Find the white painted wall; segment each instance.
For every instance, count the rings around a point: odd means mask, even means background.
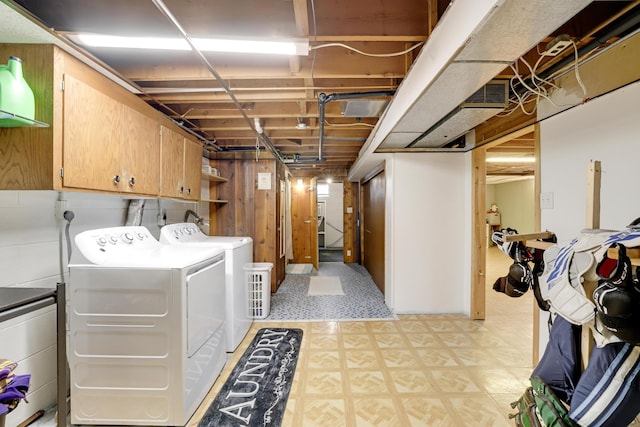
[[[576,237],[585,224],[587,166],[591,160],[601,160],[601,228],[622,229],[640,215],[640,198],[635,184],[640,156],[640,83],[639,81],[547,119],[541,122],[541,193],[553,193],[553,209],[541,209],[541,229],[547,229],[556,233],[560,242]],[[546,332],[546,316],[542,316],[540,331]],[[541,351],[546,344],[547,337],[540,342]]]
[[[488,184],[486,187],[486,210],[489,211],[492,203],[496,203],[496,184]]]
[[[531,233],[535,232],[535,209],[534,178],[529,179],[519,180],[493,185],[487,187],[494,187],[494,195],[492,200],[497,204],[501,217],[501,227],[508,227],[516,229],[520,234]]]
[[[72,241],[77,233],[90,229],[123,225],[127,218],[128,200],[119,196],[87,193],[43,191],[0,191],[0,287],[40,287],[55,288],[57,283],[68,279],[68,262],[64,231],[66,222],[55,219],[55,201],[60,198],[68,201],[68,210],[73,211],[75,216],[68,230]],[[17,374],[32,374],[28,397],[29,403],[20,403],[16,409],[7,415],[6,427],[14,427],[40,409],[45,409],[56,402],[56,374],[55,309],[53,305],[0,324],[0,358],[7,358],[18,362]],[[167,222],[182,222],[185,209],[191,209],[208,218],[208,203],[187,203],[147,199],[144,206],[143,223],[155,236],[159,237],[158,215],[161,209],[166,214]],[[203,181],[203,199],[208,196],[208,181]],[[72,245],[72,262],[79,256]]]
[[[386,244],[385,248],[387,260],[386,281],[387,304],[397,313],[469,313],[468,292],[468,282],[465,278],[465,250],[469,229],[467,222],[470,198],[467,174],[467,155],[460,153],[431,153],[419,154],[394,154],[386,163],[385,172],[387,189]]]
[[[319,201],[324,199],[325,203],[325,246],[328,248],[342,248],[344,243],[343,238],[344,219],[343,214],[343,183],[329,183],[329,197],[325,198],[318,198]]]

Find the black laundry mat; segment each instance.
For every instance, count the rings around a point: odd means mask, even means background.
[[[233,369],[229,377],[200,421],[197,427],[242,426],[256,427],[261,426],[280,426],[293,380],[303,334],[302,329],[280,328],[264,328],[259,330],[249,346]]]

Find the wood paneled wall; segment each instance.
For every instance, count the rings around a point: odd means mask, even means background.
[[[363,232],[361,236],[362,260],[363,264],[382,293],[385,294],[385,215],[386,182],[384,170],[362,184],[362,227]]]
[[[254,262],[269,262],[274,264],[271,274],[271,289],[273,293],[285,277],[285,260],[280,255],[278,232],[280,186],[279,182],[285,178],[286,169],[274,159],[240,159],[216,159],[210,161],[211,166],[218,169],[221,176],[229,180],[224,183],[212,183],[210,187],[211,198],[227,200],[225,204],[211,204],[210,213],[210,229],[212,235],[231,236],[250,236],[253,240],[253,248]],[[258,177],[260,173],[270,174],[270,189],[258,189]]]
[[[343,215],[344,229],[343,240],[343,257],[345,263],[358,263],[359,259],[357,234],[358,232],[357,221],[357,217],[359,209],[359,184],[346,181],[343,184]]]

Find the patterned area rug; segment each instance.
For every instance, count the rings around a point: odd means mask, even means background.
[[[329,262],[319,264],[318,274],[324,276],[339,276],[344,295],[329,295],[321,297],[308,295],[309,284],[311,275],[293,275],[287,274],[277,292],[271,295],[270,306],[270,312],[267,318],[259,321],[342,320],[365,319],[397,319],[385,304],[384,297],[365,268],[361,265]]]
[[[313,270],[313,265],[311,264],[292,264],[292,263],[287,265],[286,269],[286,273],[289,274],[310,274]]]
[[[282,421],[296,366],[303,334],[302,329],[276,328],[262,328],[258,333],[232,371],[229,377],[200,421],[197,427],[246,426],[252,427],[263,426],[280,426]]]

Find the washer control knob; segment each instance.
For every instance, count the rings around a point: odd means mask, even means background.
[[[121,236],[123,241],[126,243],[131,244],[133,241],[133,236],[132,234],[127,232],[128,233],[125,233]]]
[[[143,240],[147,237],[146,236],[143,232],[138,232],[136,235],[136,236],[138,239],[139,240]]]
[[[97,239],[97,244],[100,246],[105,246],[107,242],[107,239],[103,237],[101,237]]]
[[[114,235],[110,235],[112,236],[109,236],[109,242],[112,244],[117,244],[118,240],[118,237]]]

